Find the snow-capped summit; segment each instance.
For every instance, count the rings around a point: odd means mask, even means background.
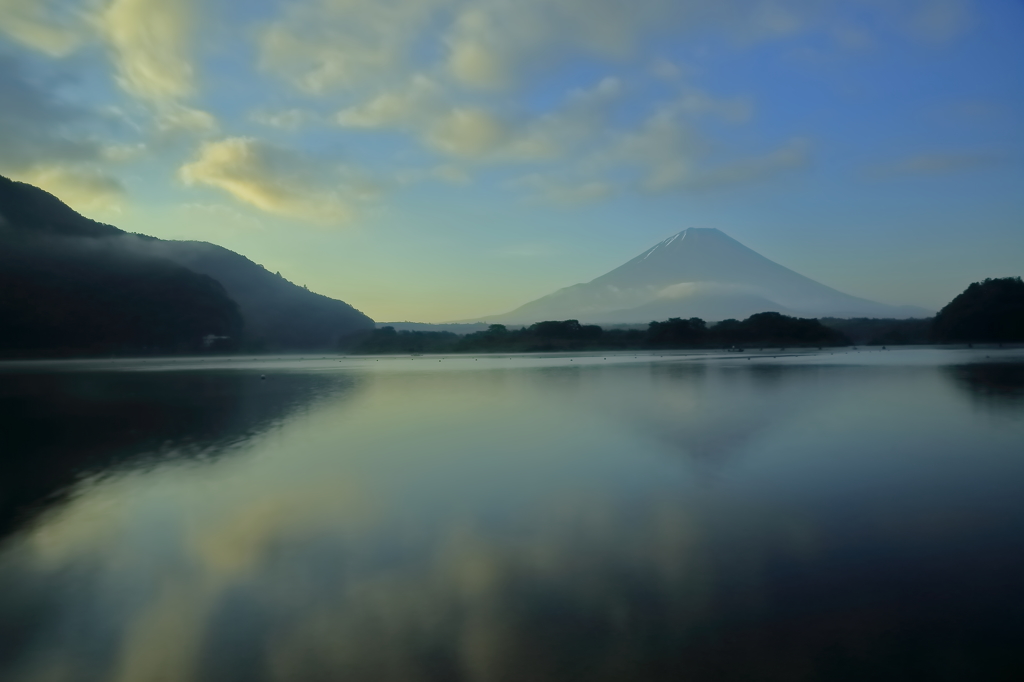
[[[699,317],[711,321],[733,318],[742,319],[758,312],[774,311],[804,317],[912,317],[932,314],[921,308],[891,306],[848,295],[803,276],[764,257],[715,228],[689,228],[671,236],[617,268],[587,283],[568,287],[531,302],[511,312],[486,318],[488,322],[526,323],[554,319],[572,319],[600,323],[642,323],[674,317]]]

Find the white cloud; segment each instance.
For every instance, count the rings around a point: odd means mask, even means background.
[[[435,80],[421,74],[415,74],[404,87],[380,93],[364,102],[341,110],[337,115],[336,120],[340,125],[348,127],[377,129],[384,128],[408,129],[417,127],[425,121],[438,116],[445,107],[444,94],[441,86]]]
[[[183,104],[197,93],[196,76],[192,61],[192,45],[196,19],[193,0],[112,0],[94,19],[98,31],[109,47],[119,85],[128,93],[154,107],[156,111],[158,128],[163,130],[176,129],[210,132],[216,129],[216,120],[210,113]]]
[[[446,112],[434,120],[429,126],[423,138],[426,144],[436,150],[450,156],[468,158],[480,158],[490,155],[507,142],[511,136],[510,125],[491,113],[480,108],[456,107]]]
[[[193,18],[193,7],[189,0],[174,2],[155,0],[113,0],[98,17],[99,27],[111,48],[119,82],[125,90],[142,99],[150,101],[176,100],[194,95],[194,73],[189,57]]]
[[[606,153],[605,164],[634,166],[639,172],[637,187],[641,190],[650,193],[711,188],[750,182],[767,178],[783,171],[802,167],[809,162],[809,143],[803,139],[795,139],[764,155],[744,157],[734,161],[716,165],[707,163],[706,144],[691,131],[664,117],[654,116],[640,131],[622,136]]]
[[[335,88],[377,82],[384,78],[400,76],[408,70],[408,62],[414,43],[428,27],[435,11],[451,3],[447,0],[310,0],[305,2],[289,3],[282,17],[264,27],[258,38],[260,68],[287,79],[297,88],[310,93],[323,93]]]
[[[544,202],[567,205],[600,201],[624,190],[636,191],[647,194],[700,190],[752,182],[772,177],[780,173],[805,166],[810,161],[810,143],[805,139],[795,138],[765,154],[742,156],[726,162],[714,162],[713,145],[699,133],[690,120],[695,112],[704,112],[706,106],[689,106],[694,94],[690,93],[659,106],[635,128],[610,132],[591,152],[569,167],[526,176],[512,183],[513,187],[526,190],[531,198]],[[722,111],[716,106],[711,108],[715,113],[732,118],[730,110]],[[716,101],[701,95],[700,102]]]
[[[447,52],[446,66],[451,75],[466,86],[480,88],[501,88],[514,83],[525,74],[540,69],[548,69],[564,55],[583,53],[613,60],[622,60],[636,55],[643,44],[658,36],[682,35],[707,28],[716,29],[747,40],[771,38],[792,34],[802,28],[819,3],[800,0],[642,0],[627,3],[620,0],[482,0],[464,3],[445,37]]]
[[[656,192],[680,186],[692,175],[693,158],[704,143],[690,126],[681,120],[679,108],[671,104],[659,107],[636,129],[614,134],[610,143],[586,160],[584,165],[601,170],[613,170],[622,166],[639,168],[641,172],[640,186],[646,191]]]
[[[544,202],[568,205],[597,201],[614,195],[621,185],[623,172],[633,177],[632,187],[651,193],[740,182],[771,173],[773,169],[798,166],[805,148],[787,145],[765,156],[745,158],[730,165],[708,168],[709,143],[696,128],[696,121],[708,115],[737,125],[752,118],[753,105],[745,98],[721,98],[692,87],[678,86],[676,96],[660,104],[638,125],[625,129],[610,127],[610,112],[628,90],[619,78],[607,77],[590,88],[568,91],[560,105],[547,113],[516,116],[497,107],[451,105],[450,100],[459,97],[438,80],[421,74],[413,77],[405,87],[381,92],[364,102],[341,110],[335,118],[340,125],[351,128],[397,130],[412,135],[421,145],[445,157],[475,163],[507,163],[556,164],[578,159],[576,172],[554,171],[532,174],[512,184]]]
[[[250,113],[250,119],[255,122],[263,125],[288,131],[293,131],[297,130],[316,116],[313,113],[303,110],[295,108],[273,112],[263,109],[259,109]]]
[[[125,193],[123,185],[116,179],[95,166],[81,166],[41,165],[35,166],[20,174],[20,179],[43,189],[56,196],[64,202],[80,211],[111,209],[118,209],[123,202]]]
[[[51,0],[0,0],[0,31],[22,44],[51,56],[62,56],[76,49],[88,36],[88,31],[78,7]]]
[[[678,63],[660,56],[652,62],[649,68],[651,74],[658,78],[668,81],[674,81],[678,80],[688,73],[689,69],[683,66]]]
[[[92,111],[74,106],[57,98],[27,77],[18,61],[0,55],[0,173],[44,188],[79,210],[115,207],[123,197],[123,189],[120,182],[104,168],[107,162],[117,160],[117,148],[98,139],[91,132],[100,118]]]
[[[456,106],[448,101],[451,96],[438,81],[418,74],[405,87],[378,94],[364,103],[343,109],[335,119],[344,127],[400,130],[414,135],[422,145],[445,156],[476,161],[528,162],[560,158],[571,148],[595,133],[603,124],[609,107],[622,95],[623,86],[617,78],[605,78],[591,89],[576,89],[568,93],[559,108],[546,114],[530,116],[497,113],[491,109],[478,106]]]
[[[582,146],[603,131],[607,121],[609,110],[623,96],[625,88],[619,79],[607,76],[591,89],[576,89],[570,92],[559,109],[527,121],[509,145],[505,155],[510,159],[526,161],[559,159]]]
[[[102,158],[108,161],[119,163],[127,162],[135,160],[145,155],[148,149],[147,145],[143,143],[135,143],[133,144],[113,144],[104,146],[101,151]]]
[[[464,84],[480,88],[497,88],[508,84],[511,79],[511,69],[499,56],[479,39],[462,40],[453,40],[450,46],[450,54],[448,58],[448,67],[452,75]]]
[[[308,93],[323,94],[339,88],[357,88],[401,81],[414,68],[448,76],[465,87],[486,90],[499,90],[522,81],[524,75],[558,66],[566,58],[582,54],[609,60],[622,60],[639,55],[652,38],[691,34],[707,29],[748,41],[783,37],[801,30],[833,0],[636,0],[627,3],[620,0],[302,0],[288,3],[280,18],[263,26],[258,39],[261,67]]]
[[[268,212],[323,225],[336,225],[351,222],[360,203],[375,196],[380,189],[352,169],[309,158],[292,151],[273,146],[253,138],[234,137],[203,144],[196,160],[180,168],[180,178],[189,185],[203,184],[223,190],[242,202]]]
[[[463,185],[470,183],[470,178],[465,169],[449,164],[442,164],[431,169],[431,176],[449,184]]]

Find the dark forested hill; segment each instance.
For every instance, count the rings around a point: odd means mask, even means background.
[[[1006,277],[975,282],[943,308],[935,317],[933,328],[934,339],[940,343],[959,342],[1024,342],[1024,284],[1020,277]]]
[[[116,249],[97,248],[80,238],[28,240],[13,239],[0,228],[0,356],[115,354],[162,352],[190,352],[212,347],[235,348],[242,336],[243,324],[239,308],[215,279],[198,274],[165,259],[124,255]]]
[[[133,253],[117,247],[122,231],[84,218],[52,196],[35,187],[0,177],[0,356],[80,355],[194,351],[215,346],[231,348],[239,343],[244,325],[237,305],[217,281],[162,258]]]
[[[307,291],[234,252],[208,243],[166,241],[130,233],[83,217],[51,195],[35,187],[0,177],[0,356],[111,354],[147,352],[187,352],[207,348],[284,350],[334,347],[340,337],[373,326],[372,320],[345,303]]]
[[[142,252],[162,256],[194,271],[216,278],[240,306],[246,325],[246,347],[253,350],[321,349],[336,347],[339,339],[355,331],[374,328],[373,320],[344,302],[315,293],[265,269],[242,255],[210,243],[140,239],[137,246]]]

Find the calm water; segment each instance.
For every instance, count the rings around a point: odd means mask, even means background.
[[[246,359],[0,364],[0,679],[7,681],[314,681],[840,680],[1024,680],[1024,350],[920,350],[755,357],[728,355]]]

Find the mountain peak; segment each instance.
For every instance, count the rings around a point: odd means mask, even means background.
[[[852,317],[906,317],[906,311],[845,294],[801,275],[764,257],[718,229],[690,227],[672,235],[617,268],[587,283],[565,288],[498,317],[497,321],[530,322],[546,319],[578,319],[590,322],[640,322],[669,317],[700,317],[711,320],[746,317],[753,313],[771,311],[813,316]]]
[[[667,238],[658,244],[658,246],[668,245],[673,243],[677,243],[688,238],[692,240],[723,239],[733,241],[727,234],[716,228],[689,227]]]

